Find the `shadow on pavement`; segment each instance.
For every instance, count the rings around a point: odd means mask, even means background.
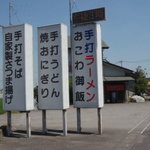
[[[48,129],[47,132],[48,133],[44,133],[41,131],[33,131],[31,132],[31,136],[55,136],[53,137],[57,136],[61,136],[63,134],[63,130]],[[27,135],[26,130],[17,130],[13,131],[13,132],[10,136],[6,136],[4,137],[17,138],[26,138],[26,136],[27,138],[26,133]],[[76,134],[87,135],[91,135],[95,133],[89,132],[82,132],[78,133],[77,131],[69,130],[68,129],[68,134]]]

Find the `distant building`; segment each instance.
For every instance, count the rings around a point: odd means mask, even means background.
[[[133,71],[126,68],[121,67],[110,63],[108,62],[103,61],[103,65],[104,83],[104,97],[105,103],[120,103],[127,102],[134,93],[134,84],[135,82],[133,76],[134,78],[134,73]]]

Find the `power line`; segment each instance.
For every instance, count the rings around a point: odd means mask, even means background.
[[[116,64],[120,63],[122,67],[123,63],[143,63],[150,62],[150,59],[143,59],[145,60],[141,60],[131,61],[127,61],[121,60],[115,63]]]
[[[131,61],[125,61],[121,60],[115,63],[116,64],[120,63],[120,66],[123,67],[123,63],[133,63],[131,64],[136,63],[145,63],[150,62],[150,59],[143,59],[145,60],[141,60]]]

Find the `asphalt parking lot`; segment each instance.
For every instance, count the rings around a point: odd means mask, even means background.
[[[106,104],[102,110],[103,134],[98,136],[97,125],[97,109],[81,109],[81,121],[82,131],[80,135],[76,131],[76,109],[72,107],[67,110],[68,126],[68,133],[67,137],[63,136],[62,127],[62,111],[55,110],[51,110],[47,111],[47,128],[48,130],[46,135],[43,135],[41,130],[42,126],[42,115],[41,111],[32,111],[31,114],[32,134],[31,138],[26,138],[26,119],[24,113],[17,113],[13,114],[12,118],[13,132],[14,135],[11,137],[3,137],[0,141],[0,150],[71,150],[92,150],[90,149],[97,150],[149,150],[150,142],[150,102],[143,103],[137,103],[115,104]],[[6,123],[6,114],[0,116],[0,126],[5,125]]]

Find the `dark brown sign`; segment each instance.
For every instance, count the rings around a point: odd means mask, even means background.
[[[105,20],[105,8],[99,8],[97,9],[96,9],[84,11],[73,13],[73,24],[78,24],[82,23],[93,22],[98,21]]]

